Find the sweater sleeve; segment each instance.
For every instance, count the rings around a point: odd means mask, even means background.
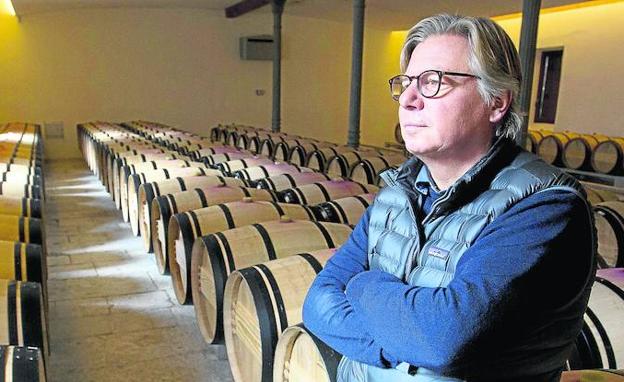
[[[324,342],[338,352],[355,360],[380,367],[387,366],[388,362],[381,357],[381,347],[370,335],[363,330],[363,323],[351,306],[345,295],[345,289],[347,284],[355,275],[368,269],[368,257],[367,253],[369,210],[367,210],[358,223],[347,241],[336,252],[317,276],[310,288],[303,305],[303,318],[305,326]]]
[[[361,329],[370,334],[377,343],[400,361],[427,368],[439,373],[461,375],[461,367],[468,364],[481,350],[493,354],[504,345],[503,333],[520,332],[523,325],[532,320],[536,311],[549,311],[567,306],[582,297],[593,270],[594,238],[593,219],[585,201],[572,192],[563,190],[547,190],[533,195],[518,203],[486,227],[473,244],[463,255],[458,264],[455,276],[446,288],[431,288],[410,286],[394,276],[377,270],[361,272],[350,280],[346,289],[347,299],[364,324]]]

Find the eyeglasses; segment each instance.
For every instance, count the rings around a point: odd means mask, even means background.
[[[480,77],[472,74],[434,70],[426,70],[417,76],[399,75],[392,77],[389,81],[391,96],[397,102],[402,93],[410,86],[413,81],[416,81],[418,91],[424,98],[433,98],[439,93],[441,86],[442,80],[444,76],[453,76],[470,77],[480,79]]]

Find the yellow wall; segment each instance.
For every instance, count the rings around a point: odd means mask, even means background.
[[[271,15],[249,16],[236,21],[225,19],[222,14],[184,10],[84,10],[44,14],[23,18],[19,24],[15,18],[4,16],[0,19],[0,33],[3,46],[0,52],[0,121],[23,120],[38,122],[64,122],[66,139],[47,140],[46,153],[49,158],[78,156],[75,134],[75,123],[92,120],[121,121],[135,119],[145,119],[159,121],[197,132],[204,132],[217,123],[234,121],[261,126],[271,125],[271,62],[239,60],[238,36],[272,32]],[[265,96],[256,96],[255,89],[266,89]]]
[[[361,136],[361,143],[366,144],[381,146],[386,142],[395,142],[394,135],[394,128],[398,120],[398,104],[390,96],[388,79],[395,75],[400,73],[399,54],[407,32],[394,32],[367,30],[368,33],[365,38],[367,42],[364,60],[365,75],[363,81]]]
[[[624,117],[620,111],[624,103],[624,96],[622,90],[624,86],[624,59],[621,48],[624,44],[624,1],[611,4],[607,4],[552,13],[542,14],[539,22],[537,50],[563,47],[563,56],[559,98],[555,124],[536,124],[532,122],[534,118],[534,108],[529,113],[530,127],[590,133],[598,132],[608,135],[624,136]],[[498,21],[518,43],[519,39],[521,22],[520,18]],[[531,106],[535,105],[540,56],[537,55],[535,68],[532,101]]]

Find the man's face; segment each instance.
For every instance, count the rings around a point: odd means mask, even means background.
[[[493,131],[490,121],[490,110],[477,91],[477,78],[453,76],[443,76],[439,93],[433,98],[425,98],[418,92],[415,80],[399,98],[399,117],[402,135],[408,151],[425,161],[430,160],[460,163],[471,160],[476,156],[485,154],[490,145]],[[453,35],[440,35],[427,38],[414,49],[405,73],[410,76],[418,76],[424,71],[433,69],[437,70],[473,74],[468,65],[469,42],[464,37]]]

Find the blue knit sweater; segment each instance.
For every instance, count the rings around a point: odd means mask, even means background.
[[[377,270],[369,270],[367,259],[368,211],[364,214],[348,240],[335,254],[316,278],[307,295],[303,309],[304,324],[316,335],[334,349],[352,359],[379,367],[395,367],[400,361],[452,376],[462,376],[483,357],[496,358],[497,352],[508,351],[520,326],[528,322],[548,322],[548,310],[566,306],[570,301],[587,296],[587,280],[595,272],[592,243],[592,220],[585,202],[571,192],[553,189],[535,194],[519,202],[485,228],[473,245],[465,252],[458,265],[454,280],[445,288],[431,288],[410,286],[394,276]],[[423,207],[426,215],[437,195],[431,188]],[[548,338],[554,346],[560,346],[563,339]],[[582,315],[582,311],[569,312],[571,317]],[[530,349],[517,349],[518,357]]]

